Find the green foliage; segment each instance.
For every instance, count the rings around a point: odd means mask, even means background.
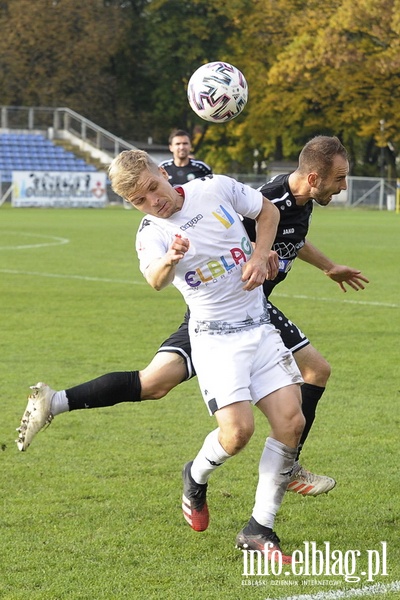
[[[118,9],[113,6],[104,7],[98,0],[79,2],[75,0],[51,1],[10,0],[0,13],[0,51],[1,61],[0,76],[1,100],[2,104],[33,106],[67,106],[99,121],[112,103],[113,78],[110,72],[110,61],[118,48],[119,40],[124,24]]]
[[[183,126],[191,131],[198,120],[187,104],[186,87],[189,79],[194,70],[204,63],[222,58],[226,53],[225,48],[232,24],[225,14],[224,4],[215,3],[198,0],[192,2],[177,0],[155,0],[149,4],[147,28],[147,46],[145,52],[146,69],[145,74],[149,96],[145,98],[144,108],[147,108],[150,101],[152,107],[151,120],[155,138],[165,142],[165,122],[169,123],[171,128]]]
[[[43,379],[58,390],[86,381],[107,372],[145,367],[160,343],[179,325],[185,308],[179,294],[172,287],[158,293],[143,282],[134,253],[134,236],[141,213],[115,208],[101,210],[13,209],[3,206],[0,211],[0,293],[2,298],[0,352],[2,387],[0,434],[0,492],[2,497],[0,583],[1,600],[118,600],[126,599],[257,600],[357,588],[369,583],[346,584],[341,576],[313,578],[321,583],[304,586],[301,577],[252,577],[263,585],[242,586],[242,556],[234,547],[235,536],[249,517],[254,497],[258,459],[269,428],[256,410],[256,431],[248,447],[211,478],[209,494],[211,523],[207,532],[196,534],[181,517],[181,465],[196,454],[205,435],[215,426],[200,398],[196,380],[181,384],[166,399],[58,415],[48,429],[38,435],[26,453],[17,452],[14,433],[26,404],[27,387]],[[303,451],[304,466],[336,477],[338,486],[327,496],[307,499],[288,493],[275,524],[285,550],[302,549],[304,541],[315,541],[320,549],[327,540],[336,551],[361,550],[358,573],[365,569],[366,549],[379,549],[381,540],[388,543],[388,575],[374,579],[384,584],[400,580],[398,467],[399,395],[398,369],[399,309],[399,281],[388,258],[398,244],[399,218],[394,213],[327,208],[316,209],[309,239],[338,262],[358,267],[371,279],[366,291],[343,294],[335,284],[307,264],[297,261],[292,273],[274,294],[275,302],[298,323],[333,366],[331,379],[319,406],[314,427]],[[52,235],[70,240],[65,245],[44,246],[55,241]],[[395,599],[395,594],[373,595],[376,600]],[[282,584],[289,579],[298,583],[289,589]],[[330,579],[336,586],[322,587],[321,581]]]
[[[153,137],[154,142],[165,143],[172,128],[184,128],[196,135],[196,154],[210,162],[217,171],[236,165],[238,171],[248,171],[257,155],[257,170],[263,170],[271,159],[296,158],[303,144],[315,134],[337,134],[352,150],[354,174],[380,175],[380,148],[384,148],[386,175],[395,174],[400,145],[400,0],[308,0],[253,0],[130,0],[4,0],[0,5],[0,103],[6,105],[68,106],[132,142]],[[201,64],[215,60],[227,60],[243,71],[249,84],[249,103],[242,115],[226,126],[210,127],[190,110],[186,96],[186,86],[191,74]]]
[[[283,100],[278,107],[282,121],[293,132],[298,128],[299,133],[311,135],[317,131],[341,132],[345,142],[349,139],[359,137],[367,140],[372,137],[379,146],[385,146],[389,140],[400,142],[400,131],[397,124],[400,116],[399,107],[399,78],[398,61],[399,51],[398,19],[397,15],[400,5],[397,0],[391,1],[374,2],[367,0],[355,4],[350,1],[344,0],[339,3],[319,3],[318,30],[311,18],[313,7],[308,4],[306,9],[292,16],[299,34],[295,35],[283,49],[268,74],[273,96],[277,99],[278,88]],[[381,138],[380,119],[385,119],[385,133]]]

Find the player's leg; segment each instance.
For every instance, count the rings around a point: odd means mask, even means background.
[[[317,405],[325,390],[331,371],[330,365],[318,351],[310,344],[300,348],[294,353],[294,357],[303,377],[304,381],[302,388],[302,407],[306,420],[306,425],[300,440],[298,456],[306,440],[315,418]]]
[[[292,557],[283,555],[278,537],[274,531],[274,525],[276,514],[282,502],[296,458],[297,447],[305,422],[301,407],[300,385],[302,381],[301,375],[292,355],[284,346],[280,337],[274,329],[264,341],[264,353],[267,363],[261,369],[256,361],[251,388],[253,397],[261,397],[256,405],[267,418],[271,429],[262,452],[259,464],[259,476],[252,515],[248,523],[237,537],[237,547],[264,552],[270,558],[278,559],[277,554],[270,556],[274,551],[280,554],[283,562],[290,563]]]
[[[302,375],[304,382],[302,389],[302,401],[303,411],[306,418],[306,424],[300,444],[300,450],[304,443],[312,426],[314,420],[317,405],[324,392],[331,371],[329,363],[325,359],[310,343],[306,336],[295,324],[286,317],[286,315],[270,302],[268,302],[268,307],[270,314],[271,322],[280,332],[284,343],[287,348],[291,350]]]
[[[207,483],[211,474],[246,445],[254,430],[254,419],[252,407],[250,403],[251,394],[249,389],[252,360],[252,353],[257,345],[250,331],[239,335],[234,333],[226,335],[198,333],[192,341],[194,362],[202,394],[210,415],[215,415],[218,427],[207,435],[201,448],[195,458],[183,467],[183,485],[182,508],[184,517],[191,527],[197,531],[203,531],[208,527],[209,517],[206,499]],[[245,346],[248,340],[251,349]]]
[[[49,424],[56,415],[72,410],[96,408],[110,406],[124,402],[136,402],[152,398],[158,399],[164,397],[173,387],[195,375],[191,360],[190,342],[187,329],[187,324],[183,323],[178,330],[164,342],[151,362],[143,371],[115,372],[103,375],[95,379],[61,391],[52,390],[49,386],[41,382],[32,387],[33,391],[28,400],[28,404],[21,421],[17,443],[19,450],[23,451],[27,449],[35,435],[44,427]]]
[[[185,320],[176,331],[169,338],[165,340],[148,366],[139,373],[141,385],[141,400],[155,399],[159,399],[163,397],[171,390],[182,382],[195,376],[195,371],[192,363],[191,354],[191,348],[187,321]]]
[[[236,454],[246,445],[254,431],[254,421],[253,412],[250,401],[243,401],[221,408],[214,413],[219,427],[207,435],[200,450],[193,461],[186,463],[183,470],[183,478],[184,484],[182,500],[182,507],[184,518],[195,531],[204,531],[209,525],[209,515],[206,497],[208,479],[215,470],[220,467],[232,456]]]
[[[93,380],[65,390],[65,393],[57,391],[51,402],[51,407],[53,416],[62,412],[80,409],[97,408],[110,406],[124,402],[137,402],[150,399],[159,399],[165,396],[169,391],[188,378],[188,369],[187,364],[182,356],[179,348],[171,349],[166,351],[159,350],[146,368],[141,371],[119,372],[107,374]],[[65,400],[61,397],[65,395]]]
[[[298,462],[301,450],[307,438],[315,418],[317,405],[324,392],[330,373],[330,365],[310,343],[305,334],[274,305],[268,301],[268,306],[272,323],[280,332],[285,346],[291,350],[302,375],[304,383],[301,387],[302,403],[302,409],[306,422],[299,444],[296,460],[296,466],[287,490],[304,495],[317,495],[328,492],[337,484],[333,478],[323,475],[317,475],[303,468]]]

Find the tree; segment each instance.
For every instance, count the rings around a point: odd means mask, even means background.
[[[9,0],[2,3],[0,15],[0,96],[2,104],[34,106],[67,106],[98,122],[106,122],[105,115],[114,102],[115,79],[111,69],[111,60],[117,49],[125,27],[121,7],[113,3],[105,3],[98,0],[45,0]]]
[[[141,52],[141,68],[139,93],[141,97],[137,99],[141,114],[152,131],[152,136],[156,141],[165,143],[171,130],[176,127],[192,131],[199,120],[190,109],[187,101],[186,88],[190,76],[201,64],[223,58],[226,53],[225,49],[232,25],[225,9],[229,2],[224,1],[217,3],[210,0],[153,0],[147,5],[145,32],[146,43]],[[132,98],[136,95],[134,91]]]
[[[302,123],[304,132],[330,132],[339,133],[346,143],[355,137],[364,139],[367,148],[372,137],[377,145],[386,144],[389,139],[395,142],[400,141],[400,132],[397,125],[400,117],[399,93],[400,87],[399,18],[400,0],[361,0],[355,3],[350,0],[343,0],[335,5],[324,1],[319,3],[321,17],[317,31],[310,24],[308,9],[296,16],[300,33],[280,53],[275,64],[270,68],[268,80],[275,98],[278,90],[281,96],[280,110],[284,125],[295,132]],[[384,139],[379,124],[383,117],[385,121]],[[366,156],[367,163],[372,156]]]
[[[350,150],[354,173],[379,174],[379,164],[382,154],[394,173],[396,156],[400,147],[400,0],[269,0],[151,0],[0,0],[0,104],[36,106],[68,106],[127,140],[136,141],[152,137],[155,142],[166,143],[170,130],[179,126],[195,134],[195,154],[211,163],[218,171],[263,171],[271,159],[296,158],[302,145],[315,134],[338,135]],[[192,112],[186,99],[186,87],[191,74],[202,64],[214,60],[226,60],[242,70],[249,84],[249,102],[242,114],[228,124],[208,125]]]

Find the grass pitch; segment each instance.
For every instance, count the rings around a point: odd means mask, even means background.
[[[320,272],[298,260],[287,280],[276,289],[273,301],[297,323],[332,365],[332,377],[318,409],[316,422],[301,456],[304,467],[336,477],[338,486],[327,496],[306,499],[288,492],[275,524],[285,552],[304,548],[304,541],[314,541],[320,550],[326,544],[349,559],[351,550],[359,550],[355,572],[361,581],[346,583],[344,575],[296,576],[243,576],[243,556],[234,546],[235,536],[251,515],[260,452],[269,428],[256,410],[257,430],[248,447],[213,476],[209,486],[210,528],[204,533],[194,533],[181,517],[181,466],[194,456],[215,421],[209,417],[194,380],[178,386],[166,399],[58,415],[49,429],[39,434],[26,453],[19,453],[14,441],[30,385],[43,380],[56,389],[63,389],[114,370],[141,369],[151,359],[159,344],[180,324],[184,310],[183,301],[173,287],[157,293],[146,284],[139,272],[133,243],[140,213],[114,208],[101,210],[13,209],[3,206],[0,211],[1,374],[0,479],[2,510],[0,525],[0,599],[5,600],[145,599],[182,600],[263,600],[267,598],[350,598],[359,590],[364,598],[399,598],[400,563],[399,524],[399,380],[400,288],[399,273],[400,216],[386,212],[353,211],[331,208],[315,210],[309,240],[338,262],[360,268],[371,280],[365,291],[344,293]],[[368,580],[368,551],[381,551],[378,573]],[[387,543],[386,573],[384,569],[381,542]]]

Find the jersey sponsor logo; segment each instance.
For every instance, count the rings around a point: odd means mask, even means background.
[[[192,288],[196,288],[202,284],[206,284],[228,274],[243,263],[247,262],[252,253],[252,246],[247,237],[243,237],[241,241],[241,246],[232,248],[229,252],[229,256],[220,256],[219,258],[209,261],[205,264],[198,267],[194,270],[188,271],[185,275],[185,282]]]
[[[227,229],[231,227],[234,222],[234,217],[230,215],[228,211],[221,205],[220,204],[219,208],[212,212],[212,215]]]
[[[181,231],[185,231],[190,228],[194,228],[195,225],[202,219],[203,219],[203,215],[202,214],[198,214],[198,215],[189,221],[185,224],[180,227]]]

